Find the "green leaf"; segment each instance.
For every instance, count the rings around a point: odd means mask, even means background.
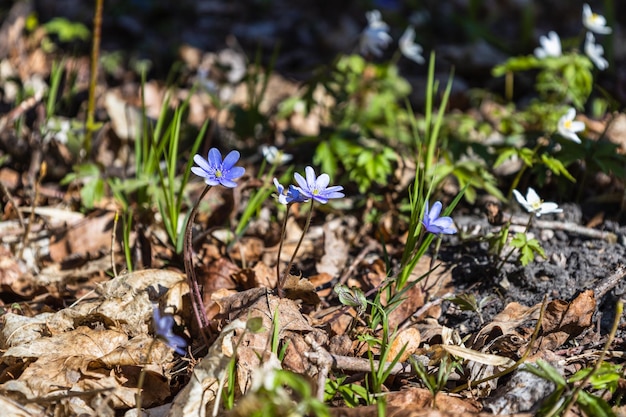
[[[576,182],[575,178],[572,176],[561,161],[547,154],[542,154],[541,157],[542,161],[551,171],[557,175],[562,175],[572,182]]]
[[[614,417],[615,414],[607,402],[603,399],[599,397],[582,390],[578,394],[577,402],[582,409],[585,413],[585,415],[597,417]]]
[[[87,41],[90,37],[90,32],[84,24],[80,23],[72,22],[65,18],[57,17],[42,25],[48,33],[57,35],[60,41],[65,42],[70,42],[77,40]]]
[[[559,387],[563,387],[567,386],[567,382],[564,377],[560,374],[558,370],[544,360],[539,359],[535,364],[525,364],[522,368],[522,370],[530,372],[546,380],[550,381],[554,383]]]
[[[101,178],[97,178],[90,181],[85,182],[82,187],[80,191],[81,200],[83,205],[88,209],[92,209],[97,201],[101,200],[104,196],[104,188],[105,183]]]

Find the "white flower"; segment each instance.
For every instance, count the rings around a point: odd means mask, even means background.
[[[605,70],[609,65],[607,60],[603,56],[604,50],[602,45],[596,44],[594,35],[590,32],[587,32],[586,37],[584,48],[586,54],[597,67],[601,70]]]
[[[534,54],[537,58],[542,59],[548,57],[557,57],[561,56],[562,52],[561,43],[560,38],[556,32],[550,31],[547,36],[540,36],[539,41],[541,46],[534,50]]]
[[[578,121],[574,121],[575,115],[576,117],[576,112],[574,108],[569,108],[566,114],[562,116],[559,120],[558,125],[558,133],[562,136],[576,143],[581,143],[580,139],[576,133],[585,130],[585,126],[584,122]]]
[[[263,156],[269,164],[275,165],[273,164],[280,165],[286,163],[292,160],[293,156],[289,154],[283,152],[279,150],[274,146],[261,145],[261,151]]]
[[[49,142],[52,138],[57,142],[63,144],[67,144],[69,138],[69,134],[72,132],[70,120],[68,119],[57,117],[53,117],[48,120],[45,126],[45,130],[44,140]]]
[[[425,61],[424,57],[421,55],[423,48],[418,44],[414,43],[415,35],[415,31],[412,26],[408,26],[399,41],[399,47],[402,54],[407,58],[419,64],[423,64]]]
[[[545,202],[541,199],[533,188],[529,187],[527,193],[526,198],[523,197],[521,193],[517,190],[513,190],[513,193],[516,199],[528,212],[533,213],[539,218],[542,214],[557,213],[562,212],[562,209],[558,208],[557,204],[553,202]]]
[[[368,24],[361,35],[360,42],[360,50],[363,55],[371,54],[378,57],[383,53],[382,49],[386,48],[392,40],[392,37],[388,34],[389,27],[381,18],[381,14],[377,9],[366,13]]]
[[[583,24],[587,29],[598,34],[609,34],[613,31],[611,28],[606,26],[606,20],[604,16],[592,12],[592,10],[588,4],[584,4],[582,16]]]

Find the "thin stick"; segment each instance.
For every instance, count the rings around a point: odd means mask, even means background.
[[[0,181],[0,191],[6,196],[8,201],[12,206],[17,215],[19,224],[23,230],[25,226],[23,217],[21,211],[20,211],[16,202],[12,195],[3,182]]]
[[[605,240],[610,243],[617,243],[617,236],[613,233],[599,230],[583,226],[575,223],[569,222],[553,221],[537,220],[532,224],[538,228],[543,229],[560,230],[587,237],[592,238]],[[522,225],[528,224],[525,216],[512,216],[511,220],[511,224]]]
[[[93,23],[94,27],[91,56],[90,77],[88,95],[88,101],[84,147],[85,154],[82,156],[86,158],[90,154],[94,127],[95,99],[95,93],[98,71],[98,65],[100,50],[101,33],[103,4],[104,0],[96,0],[96,6]]]

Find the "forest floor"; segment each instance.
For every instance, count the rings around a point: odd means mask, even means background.
[[[312,137],[324,130],[322,114],[281,118],[281,102],[300,93],[319,67],[341,53],[355,52],[367,9],[362,3],[255,1],[183,1],[175,8],[162,2],[108,2],[103,21],[103,62],[96,89],[96,131],[89,154],[71,144],[83,131],[89,86],[89,41],[62,42],[39,29],[27,30],[29,13],[37,11],[40,24],[60,15],[90,27],[94,6],[67,0],[51,2],[0,2],[0,185],[0,353],[0,410],[13,416],[136,415],[138,400],[148,416],[209,415],[215,408],[217,415],[248,416],[261,409],[276,415],[380,416],[376,398],[384,396],[387,416],[551,415],[543,408],[573,402],[564,415],[624,415],[626,328],[620,305],[626,290],[626,196],[623,178],[595,172],[560,196],[554,183],[540,192],[547,201],[558,201],[563,213],[534,217],[507,195],[511,173],[496,178],[508,202],[481,192],[472,202],[462,199],[451,215],[458,233],[444,236],[418,262],[398,308],[386,312],[384,325],[372,326],[376,303],[387,304],[394,293],[381,290],[399,271],[409,229],[405,205],[416,168],[400,154],[386,185],[366,194],[346,181],[345,198],[316,208],[307,230],[308,203],[294,204],[283,210],[268,193],[240,235],[234,232],[247,208],[272,179],[260,171],[269,169],[258,150],[260,144],[283,146],[300,174],[312,161],[314,150],[309,143],[291,140],[296,131]],[[183,254],[169,238],[156,200],[143,199],[136,178],[136,132],[141,131],[141,79],[136,69],[151,64],[142,94],[147,116],[156,121],[163,106],[173,108],[190,96],[183,131],[192,138],[211,120],[197,152],[204,157],[213,146],[225,152],[238,148],[246,173],[235,188],[213,187],[201,203],[193,227],[193,264],[210,328],[198,329]],[[489,120],[489,111],[506,107],[487,98],[476,107],[472,91],[483,89],[502,95],[504,81],[492,78],[490,69],[536,40],[520,38],[521,24],[510,23],[523,11],[517,2],[497,2],[478,10],[483,28],[455,25],[466,9],[425,1],[431,23],[422,41],[437,52],[436,78],[445,83],[451,68],[456,69],[448,110]],[[277,43],[281,45],[258,111],[263,120],[247,131],[233,109],[245,109],[252,99],[242,75],[252,72],[257,51],[266,67]],[[69,121],[66,141],[44,135],[50,105],[36,86],[51,83],[52,68],[61,56],[66,69],[55,109],[55,123]],[[565,1],[552,3],[559,20],[540,8],[535,13],[536,32],[569,31],[580,18],[580,8]],[[581,115],[593,139],[605,132],[621,155],[626,154],[626,115],[619,113],[597,120]],[[622,110],[626,101],[625,53],[617,36],[626,36],[616,25],[615,70],[602,75],[598,84],[611,93]],[[509,240],[493,250],[504,227],[537,239],[545,253],[523,266]],[[182,356],[155,339],[154,306],[175,318],[175,332],[189,344]],[[418,112],[423,108],[428,65],[398,64],[413,88],[409,99]],[[205,68],[212,68],[206,84],[221,84],[225,108],[217,108],[209,95],[190,89]],[[192,174],[184,191],[180,224],[201,195],[205,184]],[[451,180],[443,182],[434,195],[447,206],[463,187]],[[380,367],[369,359],[396,358],[398,362],[374,393]],[[410,11],[406,3],[389,2],[388,24],[399,24]],[[276,293],[277,277],[298,249],[282,298]],[[232,357],[236,365],[224,391],[233,393],[234,406],[220,401],[220,382],[227,378]],[[189,139],[180,143],[178,173],[192,156]],[[87,161],[97,170],[63,181]],[[34,96],[21,100],[14,85],[31,87]],[[340,285],[351,290],[352,305],[332,289]],[[116,178],[124,181],[120,197],[111,191]],[[276,167],[275,176],[290,175],[287,167]],[[281,219],[290,215],[281,243]],[[366,293],[369,304],[360,306],[357,295]],[[327,405],[327,411],[316,409],[316,398]],[[102,186],[102,195],[85,204]],[[527,178],[518,189],[535,185]],[[595,378],[583,379],[594,366]],[[437,382],[439,369],[447,378]],[[523,90],[516,99],[527,100]]]

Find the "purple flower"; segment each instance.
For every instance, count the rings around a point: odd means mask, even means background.
[[[245,168],[234,166],[240,158],[239,152],[235,150],[231,151],[223,160],[220,152],[215,148],[210,148],[208,155],[208,159],[204,159],[201,155],[196,154],[193,161],[198,165],[191,168],[192,173],[204,178],[205,183],[212,186],[223,184],[224,187],[233,188],[238,185],[233,181],[240,177],[245,173]]]
[[[173,333],[174,318],[172,316],[168,315],[161,316],[159,308],[155,306],[153,309],[154,328],[157,335],[167,346],[173,349],[182,356],[186,353],[184,349],[187,345],[186,341],[181,337]]]
[[[312,199],[326,205],[329,199],[340,198],[344,197],[344,193],[340,192],[344,188],[341,186],[334,186],[328,187],[330,179],[327,174],[322,174],[317,178],[313,168],[309,166],[305,167],[306,180],[298,173],[294,173],[294,177],[299,186],[298,189],[304,199]]]
[[[273,181],[277,189],[278,194],[277,198],[280,204],[287,205],[294,202],[304,202],[307,198],[302,195],[299,188],[292,185],[290,185],[286,194],[284,191],[284,186],[278,182],[279,181],[274,177]]]
[[[434,234],[455,234],[456,230],[453,226],[453,221],[451,217],[440,217],[442,206],[441,202],[438,201],[433,204],[432,209],[429,210],[429,204],[427,200],[425,205],[424,217],[422,222],[427,231]]]

